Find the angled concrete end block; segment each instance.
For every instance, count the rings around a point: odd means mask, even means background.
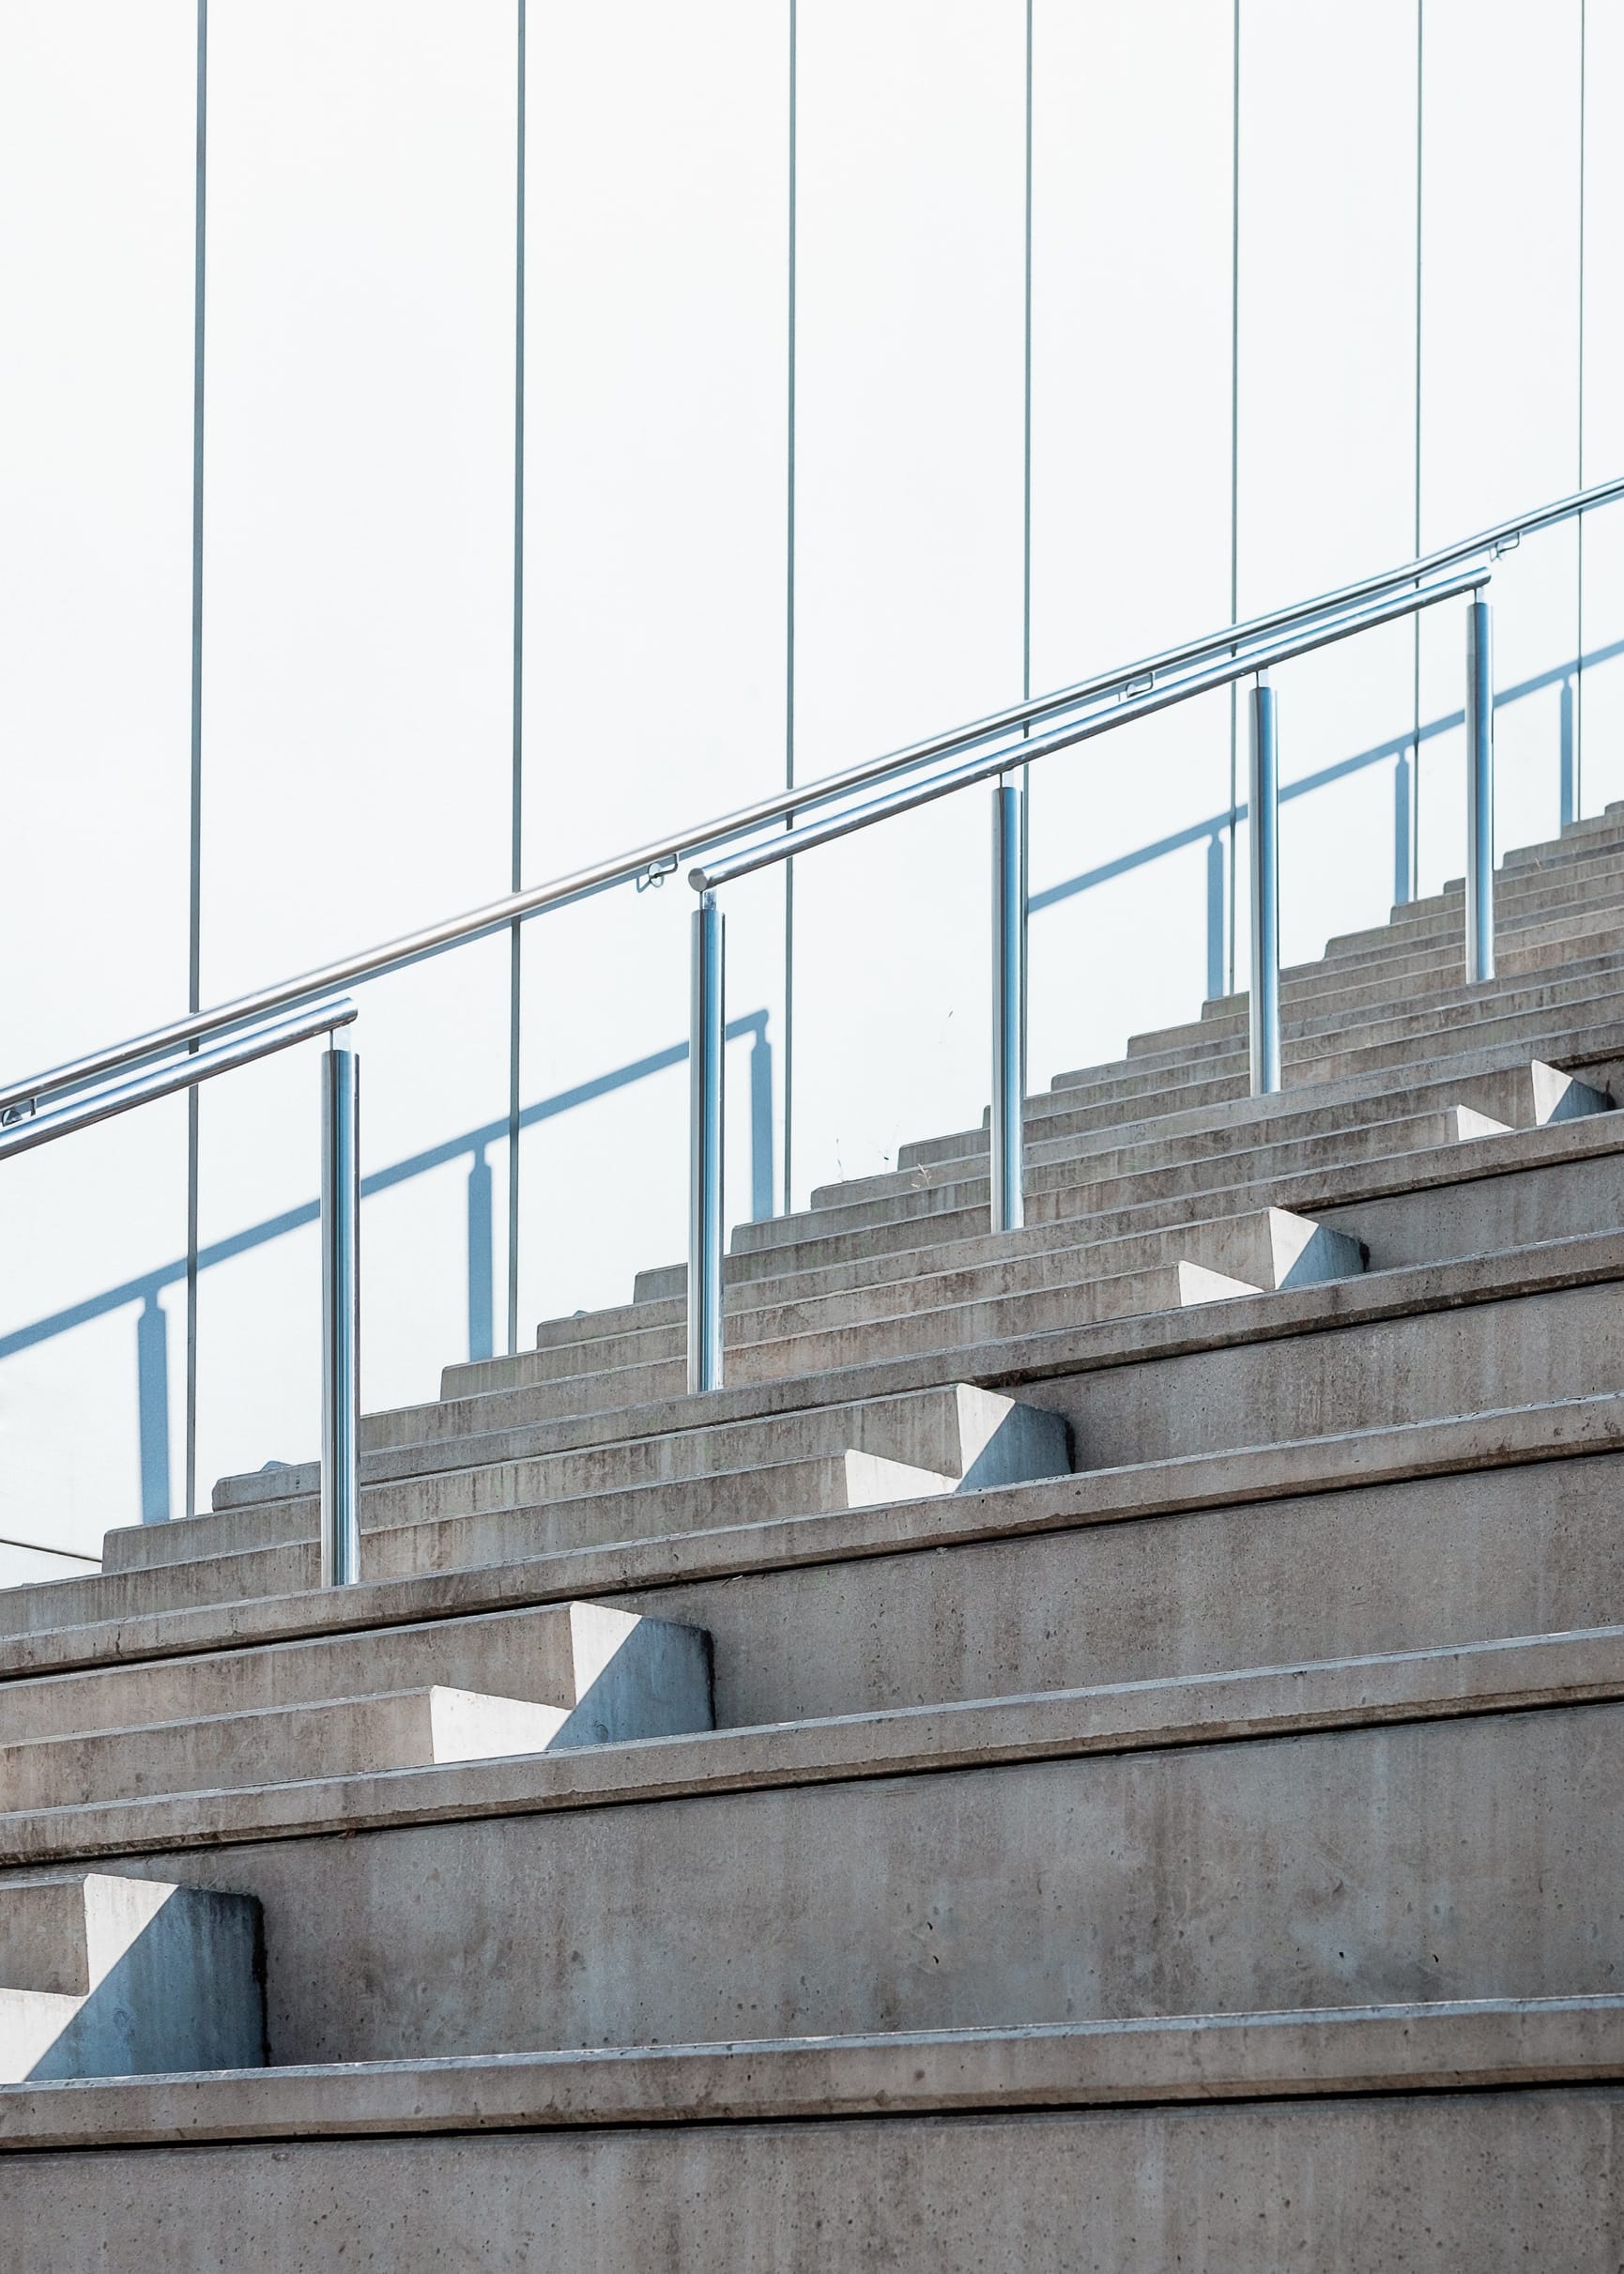
[[[1070,1427],[1062,1414],[1023,1403],[969,1383],[955,1385],[959,1442],[959,1491],[974,1491],[1071,1473]]]
[[[568,1607],[575,1651],[575,1703],[551,1744],[557,1749],[704,1731],[714,1728],[710,1636],[702,1628],[640,1616],[603,1605],[573,1603]]]
[[[0,1889],[0,2078],[8,2082],[262,2067],[266,2058],[262,1943],[259,1904],[250,1897],[93,1872]],[[70,1990],[45,1987],[47,1980],[84,1986]]]
[[[1611,1110],[1611,1101],[1606,1092],[1540,1060],[1531,1061],[1531,1071],[1535,1125],[1539,1127]]]

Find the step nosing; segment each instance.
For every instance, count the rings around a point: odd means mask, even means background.
[[[1358,1734],[1381,1727],[1600,1706],[1624,1699],[1624,1627],[1609,1626],[1394,1652],[880,1712],[262,1786],[205,1790],[0,1815],[0,1866],[309,1837],[413,1823],[631,1805],[663,1805],[746,1791],[1006,1770],[1043,1760],[1096,1760],[1126,1753]]]
[[[1460,1999],[1184,2013],[829,2035],[627,2044],[0,2086],[0,2153],[525,2130],[612,2125],[775,2122],[861,2116],[902,2121],[941,2113],[1228,2104],[1353,2094],[1372,2096],[1610,2082],[1624,2074],[1624,1999],[1603,1990],[1551,1996]]]

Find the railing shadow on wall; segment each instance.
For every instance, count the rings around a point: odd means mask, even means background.
[[[181,1257],[0,1337],[0,1360],[136,1304],[136,1360],[141,1521],[166,1522],[172,1512],[169,1428],[168,1318],[160,1300],[164,1287],[185,1283],[188,1269]],[[494,1233],[493,1175],[486,1148],[508,1141],[509,1124],[506,1114],[362,1176],[362,1200],[467,1158],[467,1356],[477,1360],[494,1355]],[[773,1054],[765,1008],[728,1021],[728,1040],[749,1039],[751,1215],[759,1221],[774,1213],[774,1162]],[[684,1041],[623,1065],[521,1109],[520,1130],[534,1127],[687,1063],[689,1045]],[[319,1203],[313,1199],[198,1250],[199,1274],[318,1222]]]
[[[0,1337],[0,1361],[109,1314],[139,1304],[135,1324],[142,1522],[167,1522],[171,1513],[167,1320],[160,1299],[164,1287],[185,1283],[187,1264],[180,1258]],[[494,1355],[494,1178],[486,1148],[507,1142],[510,1125],[504,1116],[401,1160],[362,1178],[362,1196],[367,1198],[466,1158],[467,1161],[467,1356],[476,1360]],[[1206,843],[1206,996],[1220,997],[1227,989],[1226,833],[1248,814],[1244,804],[1213,815],[1031,895],[1027,912],[1031,916],[1196,844]],[[1417,746],[1463,727],[1464,714],[1457,709],[1282,786],[1281,803],[1296,800],[1385,761],[1394,761],[1394,900],[1402,899],[1409,873],[1409,775]],[[758,1222],[774,1214],[773,1054],[765,1008],[728,1021],[728,1040],[750,1039],[751,1215]],[[1624,656],[1622,638],[1506,688],[1495,697],[1495,710],[1559,687],[1559,812],[1564,827],[1575,818],[1575,688],[1578,673]],[[520,1129],[533,1127],[687,1063],[689,1045],[683,1040],[521,1109]],[[319,1205],[314,1199],[198,1250],[199,1273],[316,1223]]]
[[[1133,851],[1030,895],[1028,917],[1196,844],[1206,843],[1206,997],[1213,1000],[1228,992],[1225,837],[1233,823],[1228,807]],[[1285,805],[1384,761],[1394,760],[1394,903],[1403,900],[1410,872],[1410,776],[1417,746],[1464,727],[1464,711],[1457,709],[1280,787],[1279,802]],[[1554,687],[1560,688],[1558,744],[1560,823],[1565,829],[1575,818],[1576,762],[1575,690],[1578,674],[1624,655],[1624,638],[1574,658],[1500,691],[1494,698],[1495,712]],[[1245,802],[1234,807],[1233,823],[1247,820]]]

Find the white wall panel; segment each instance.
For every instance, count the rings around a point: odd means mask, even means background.
[[[1151,10],[1035,0],[1034,36],[1032,678],[1034,692],[1063,684],[1228,622],[1230,578],[1232,42],[1229,11],[1189,0]],[[1221,990],[1227,955],[1228,701],[1222,698],[1173,713],[1034,769],[1031,812],[1029,1083],[1114,1054],[1131,1033],[1191,1015],[1210,983]]]
[[[1019,0],[818,0],[801,9],[796,771],[806,780],[1011,700],[1019,693],[1025,16]],[[892,1163],[900,1141],[973,1120],[987,1097],[988,828],[985,795],[973,792],[799,862],[796,874],[794,1157],[796,1191]]]
[[[184,1008],[187,961],[193,66],[192,8],[167,0],[135,10],[102,0],[73,9],[17,0],[0,12],[0,284],[7,345],[0,365],[0,829],[6,850],[0,939],[8,980],[0,1006],[0,1075],[9,1082]],[[185,1241],[184,1110],[163,1107],[3,1165],[0,1174],[0,1535],[97,1551],[102,1528],[139,1516],[137,1322],[144,1300],[113,1293],[181,1255]]]

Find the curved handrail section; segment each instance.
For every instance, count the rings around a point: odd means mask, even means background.
[[[1279,634],[1360,607],[1475,560],[1500,555],[1529,535],[1624,497],[1624,474],[1518,515],[1389,570],[1217,631],[898,749],[432,925],[188,1016],[0,1088],[0,1120],[146,1060],[228,1034],[237,1027],[413,963],[625,883],[668,876],[688,857],[708,853],[778,822],[788,823],[834,801],[1106,699],[1125,698],[1117,718],[1165,677],[1256,646]]]

